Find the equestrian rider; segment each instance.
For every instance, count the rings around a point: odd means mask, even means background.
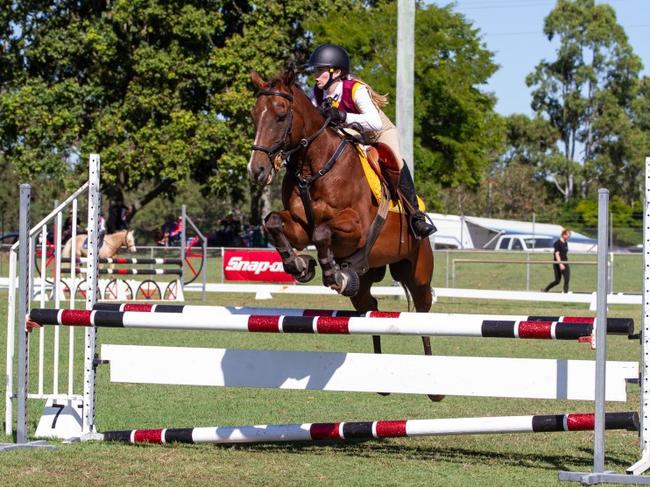
[[[410,214],[410,226],[416,238],[425,238],[437,230],[419,209],[413,179],[408,168],[401,156],[398,130],[380,108],[387,103],[386,97],[378,94],[363,82],[350,76],[349,71],[350,60],[347,51],[339,45],[326,43],[317,47],[309,59],[309,65],[314,68],[316,80],[311,99],[313,103],[325,117],[330,117],[331,122],[336,125],[352,125],[366,132],[374,133],[376,141],[388,145],[393,152],[398,166],[395,171],[388,167],[383,168],[393,186],[400,190],[412,207]]]

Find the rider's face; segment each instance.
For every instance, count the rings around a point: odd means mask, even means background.
[[[339,69],[331,70],[331,68],[323,67],[316,68],[314,73],[317,87],[320,89],[323,89],[325,85],[326,85],[330,78],[330,72],[332,77],[340,76],[341,72]]]

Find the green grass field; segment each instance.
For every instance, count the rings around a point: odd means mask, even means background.
[[[369,442],[246,446],[177,445],[147,446],[89,443],[59,446],[55,451],[14,451],[0,455],[0,473],[3,485],[309,485],[557,485],[557,470],[591,470],[593,437],[590,432],[390,439]],[[590,402],[450,397],[436,404],[421,396],[341,393],[118,384],[108,383],[108,366],[101,366],[98,375],[97,425],[100,430],[158,427],[178,427],[356,420],[545,414],[594,411]],[[281,336],[229,333],[102,329],[98,334],[99,343],[335,351],[371,351],[370,337],[289,335]],[[571,342],[520,341],[497,339],[433,338],[434,354],[447,355],[589,359],[595,356],[587,345]],[[584,305],[561,306],[549,303],[470,302],[466,300],[440,300],[432,311],[521,314],[590,314]],[[457,286],[497,289],[523,289],[523,268],[486,263],[478,267],[458,267]],[[345,298],[280,296],[271,301],[255,302],[250,294],[211,294],[207,304],[335,308],[350,309]],[[637,433],[616,431],[607,433],[606,468],[620,472],[639,458]],[[641,258],[637,255],[616,260],[617,290],[640,291]],[[622,337],[609,338],[609,360],[638,360],[640,353],[639,343]],[[413,337],[390,337],[383,340],[386,353],[421,353],[421,341]],[[594,290],[595,268],[573,269],[576,290]],[[638,410],[639,386],[629,385],[628,403],[608,403],[608,411]],[[33,433],[43,408],[39,401],[30,401],[29,426]],[[380,300],[380,310],[405,310],[406,301],[388,298]],[[540,265],[532,281],[539,288],[552,278],[550,269]],[[609,315],[640,317],[639,307],[615,306]],[[439,258],[434,287],[444,282],[444,260]],[[218,281],[217,262],[210,260],[209,282]],[[0,316],[6,316],[6,290],[0,293]],[[62,355],[67,357],[67,329],[62,332]],[[76,332],[76,350],[83,350],[82,333]],[[32,371],[37,367],[37,347],[32,346]],[[0,346],[5,349],[5,325],[0,326]],[[192,293],[185,297],[199,305],[199,294]],[[76,386],[81,386],[81,367],[76,370]],[[51,372],[46,375],[46,390],[51,382]],[[51,370],[50,360],[44,367]]]

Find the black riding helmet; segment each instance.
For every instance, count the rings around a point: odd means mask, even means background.
[[[342,75],[344,76],[348,74],[350,65],[349,56],[346,50],[342,47],[336,44],[325,43],[318,46],[310,56],[308,64],[314,68],[323,67],[338,69],[342,70]]]

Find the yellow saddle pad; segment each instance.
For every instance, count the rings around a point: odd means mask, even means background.
[[[366,179],[377,203],[380,203],[382,198],[381,183],[378,175],[373,169],[368,161],[365,150],[359,145],[355,143],[355,147],[358,153]],[[396,213],[404,213],[404,208],[399,200],[394,199],[389,202],[389,211]],[[425,211],[426,207],[424,202],[418,195],[418,204],[420,211]]]

